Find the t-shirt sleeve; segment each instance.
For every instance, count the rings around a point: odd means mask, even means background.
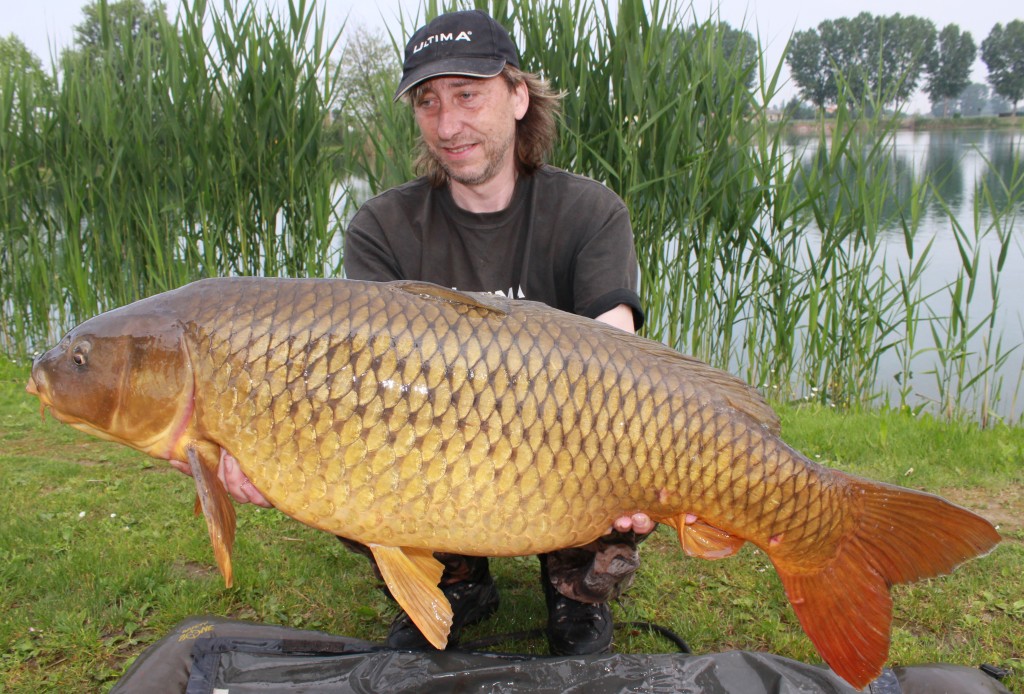
[[[635,330],[643,326],[644,316],[637,291],[638,283],[638,266],[632,230],[627,209],[620,200],[617,205],[595,232],[588,236],[576,255],[573,276],[573,291],[576,303],[575,312],[591,318],[595,318],[621,304],[629,306],[633,312]]]
[[[405,279],[401,274],[398,260],[391,248],[387,238],[369,204],[365,204],[356,212],[346,232],[345,238],[343,263],[346,278],[355,280],[386,281]]]

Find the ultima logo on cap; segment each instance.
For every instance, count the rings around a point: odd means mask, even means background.
[[[473,31],[460,31],[457,36],[453,33],[448,33],[436,34],[428,37],[424,40],[420,42],[412,48],[413,53],[417,53],[427,47],[435,43],[457,41],[463,41],[472,42],[471,35]]]

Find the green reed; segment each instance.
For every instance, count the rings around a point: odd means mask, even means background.
[[[839,406],[920,407],[909,384],[918,356],[933,355],[943,414],[992,422],[994,409],[1014,406],[1022,384],[997,381],[997,370],[1019,356],[1022,337],[996,334],[994,316],[1014,302],[999,294],[999,274],[1020,263],[1021,244],[1012,234],[1023,196],[1018,151],[1011,166],[993,167],[974,199],[994,216],[993,229],[981,229],[980,219],[956,220],[947,208],[961,251],[961,271],[940,289],[926,288],[921,277],[934,260],[932,245],[916,238],[926,201],[942,196],[931,172],[922,178],[892,163],[897,119],[886,117],[880,105],[843,99],[836,116],[819,120],[816,146],[803,153],[769,110],[784,66],[767,64],[760,48],[737,54],[726,30],[715,21],[696,21],[691,6],[677,0],[493,0],[477,3],[512,28],[527,70],[539,72],[566,94],[561,136],[552,163],[599,179],[620,194],[630,208],[640,265],[642,297],[648,316],[644,334],[729,369],[781,398],[804,397]],[[408,105],[390,101],[398,73],[368,65],[354,72],[357,88],[334,100],[334,60],[360,60],[359,46],[326,36],[316,8],[294,1],[284,17],[264,16],[253,2],[217,13],[200,1],[163,29],[160,41],[110,40],[95,63],[61,62],[55,91],[9,74],[0,85],[0,162],[4,169],[0,206],[5,241],[0,260],[0,341],[9,354],[45,344],[68,325],[95,312],[208,274],[338,275],[343,222],[366,196],[410,179],[415,127]],[[385,40],[398,65],[410,29],[443,10],[466,6],[426,0],[415,16],[404,18]],[[1003,251],[991,270],[979,273],[979,241],[998,233]],[[910,264],[895,267],[884,254],[896,228]],[[891,355],[898,362],[897,374],[882,374],[880,364]],[[898,381],[894,392],[883,387],[890,376]],[[934,308],[941,296],[949,310]]]
[[[158,36],[117,34],[105,17],[102,43],[88,51],[67,51],[59,61],[59,86],[50,92],[8,75],[0,86],[4,99],[3,187],[0,191],[5,253],[0,258],[0,293],[5,303],[0,333],[5,351],[14,352],[52,340],[59,330],[93,313],[212,274],[320,275],[339,271],[340,255],[332,189],[335,180],[322,134],[332,87],[328,58],[334,48],[315,10],[301,0],[288,5],[286,17],[262,14],[254,3],[237,10],[210,11],[205,2],[186,3],[176,23],[160,22]]]
[[[936,362],[933,374],[940,397],[938,407],[949,419],[972,412],[985,425],[993,420],[992,403],[1001,401],[1005,385],[995,374],[1012,356],[1019,356],[1020,342],[1004,345],[1005,337],[996,331],[996,316],[1003,308],[999,279],[1003,272],[1019,272],[1016,268],[1007,267],[1007,260],[1014,248],[1021,250],[1021,240],[1014,236],[1015,215],[1010,212],[995,217],[987,227],[982,222],[981,207],[998,208],[1001,199],[1010,211],[1024,198],[1024,169],[1019,158],[1014,158],[1007,178],[982,179],[975,192],[973,215],[969,227],[952,214],[948,215],[961,260],[960,270],[943,291],[949,306],[949,315],[930,313],[929,324]],[[998,240],[999,253],[984,266],[978,248],[980,240],[990,235]],[[983,313],[979,317],[973,309],[980,295],[985,297]],[[1010,419],[1020,384],[1019,379],[1011,393]],[[982,349],[972,350],[970,344],[981,339]],[[1011,297],[1010,308],[1019,306],[1019,297]],[[937,190],[934,195],[945,204]]]

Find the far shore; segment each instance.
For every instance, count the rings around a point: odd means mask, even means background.
[[[945,118],[916,114],[910,115],[900,114],[898,128],[902,130],[921,131],[1015,129],[1024,130],[1024,113],[1016,116],[991,116],[949,117]],[[805,136],[817,134],[822,125],[831,133],[835,121],[827,117],[824,121],[820,119],[809,120],[792,120],[788,122],[789,130],[796,135]]]

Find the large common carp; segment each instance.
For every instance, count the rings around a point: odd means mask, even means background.
[[[444,648],[451,620],[450,606],[437,586],[442,568],[432,550],[491,556],[532,554],[585,544],[604,534],[617,517],[642,511],[677,530],[686,553],[707,558],[730,556],[749,540],[772,560],[801,624],[825,661],[852,685],[862,687],[879,673],[887,657],[891,618],[890,586],[948,572],[961,562],[990,550],[1000,537],[987,520],[932,495],[852,477],[813,463],[778,438],[778,419],[757,392],[736,378],[654,342],[538,304],[452,291],[425,283],[233,278],[201,281],[94,317],[73,330],[34,364],[28,387],[61,422],[163,459],[189,460],[220,568],[230,586],[235,519],[231,500],[216,477],[219,446],[232,453],[253,483],[278,509],[304,523],[369,545],[394,596],[432,643]]]

